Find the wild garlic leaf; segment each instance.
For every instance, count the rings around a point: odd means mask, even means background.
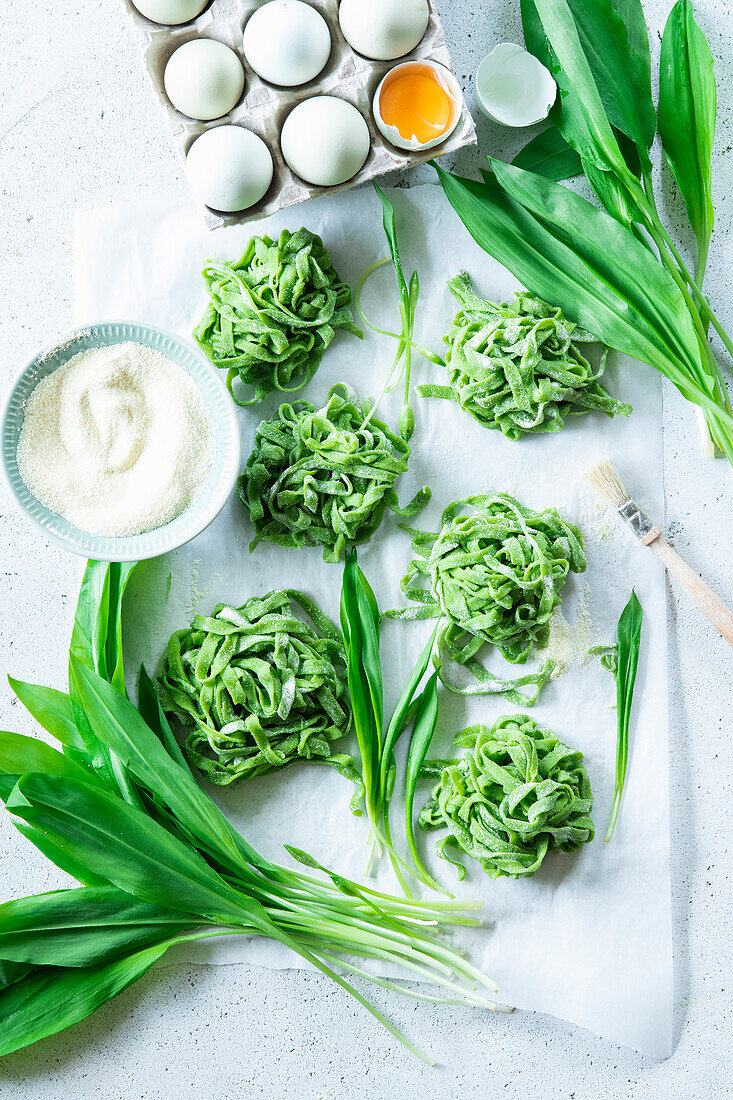
[[[72,748],[78,751],[86,751],[74,721],[70,698],[67,694],[52,688],[19,681],[9,676],[8,681],[12,690],[24,706],[40,725],[66,747]]]
[[[109,881],[102,875],[91,869],[87,863],[79,859],[64,845],[40,829],[21,821],[16,820],[13,824],[19,833],[32,844],[57,867],[84,886],[93,887],[109,887]],[[5,802],[11,797],[9,792]]]
[[[624,26],[608,0],[598,0],[591,6],[582,0],[522,0],[522,14],[528,48],[549,68],[558,83],[559,95],[552,116],[566,138],[582,157],[600,170],[613,170],[622,177],[627,168],[612,127],[628,134],[642,149],[650,147],[656,127],[653,104],[641,61],[630,47]],[[616,65],[627,66],[623,78]]]
[[[198,785],[188,769],[183,769],[170,755],[130,702],[105,681],[83,666],[72,661],[73,676],[85,708],[106,747],[112,751],[148,791],[159,799],[162,805],[171,811],[200,847],[216,857],[226,865],[241,869],[239,838],[231,825],[213,801]]]
[[[192,847],[179,841],[148,815],[113,795],[84,783],[47,775],[29,774],[22,777],[8,802],[10,812],[40,830],[91,870],[122,890],[154,904],[183,911],[213,921],[266,927],[270,923],[258,904],[233,890]]]
[[[582,260],[587,283],[596,295],[597,289],[591,272],[595,271],[601,281],[618,290],[620,312],[625,315],[630,309],[649,322],[647,331],[664,357],[671,350],[675,356],[699,367],[696,337],[683,295],[672,278],[641,243],[621,225],[569,189],[492,160],[491,165],[501,187],[561,240],[565,241]],[[560,306],[566,314],[613,347],[626,350],[608,337],[599,324],[593,325],[592,316],[577,317],[561,300],[538,291],[542,297]]]
[[[166,942],[147,948],[127,958],[84,969],[48,967],[34,968],[27,976],[0,990],[0,1058],[82,1021],[142,976],[165,952],[172,942]]]
[[[0,959],[30,964],[75,967],[92,966],[134,952],[191,927],[196,922],[189,914],[167,910],[134,897],[112,886],[96,888],[85,887],[56,891],[0,904]]]
[[[646,78],[651,98],[651,58],[648,31],[641,0],[611,0],[611,5],[618,14],[626,29],[630,46],[640,58],[646,74]]]
[[[643,614],[643,610],[634,589],[618,621],[616,651],[617,663],[615,672],[617,703],[617,736],[614,797],[609,825],[604,839],[608,842],[613,834],[618,818],[625,782],[628,762],[630,717],[639,659]]]
[[[16,781],[22,775],[31,772],[64,777],[100,786],[104,785],[96,774],[78,764],[72,759],[38,738],[2,731],[0,735],[0,775],[14,777]]]
[[[529,141],[511,162],[516,166],[557,182],[583,174],[582,159],[567,141],[557,126],[552,125]]]
[[[689,221],[697,240],[699,269],[704,272],[708,247],[714,221],[714,213],[711,188],[711,165],[716,119],[716,90],[713,58],[705,36],[695,20],[690,0],[678,0],[668,18],[662,41],[660,64],[659,129],[666,158],[673,172],[687,210]]]

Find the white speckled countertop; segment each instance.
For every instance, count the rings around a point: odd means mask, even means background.
[[[730,1084],[731,1007],[725,984],[731,973],[733,926],[730,898],[733,654],[710,627],[668,590],[673,907],[675,974],[675,1052],[662,1064],[551,1018],[525,1013],[496,1017],[463,1009],[446,1012],[386,994],[377,998],[401,1028],[428,1039],[439,1068],[426,1070],[382,1034],[371,1019],[326,980],[310,973],[238,967],[174,966],[152,973],[83,1024],[0,1062],[1,1100],[175,1098],[302,1100],[400,1100],[415,1095],[431,1100],[597,1098],[701,1100],[726,1095]],[[184,193],[181,169],[142,70],[121,3],[86,5],[65,0],[47,5],[5,0],[0,28],[0,387],[37,346],[71,326],[73,209],[153,193]],[[0,501],[0,646],[2,671],[49,683],[62,683],[79,561],[51,548],[15,513],[3,491]],[[728,603],[733,602],[731,473],[725,464],[701,459],[694,419],[674,391],[666,388],[664,425],[667,525],[677,547]],[[733,321],[733,9],[717,0],[697,0],[696,11],[715,55],[719,103],[714,182],[718,219],[706,282],[728,327]],[[470,76],[483,55],[500,40],[521,41],[517,0],[443,0],[440,6],[458,74],[473,106]],[[55,887],[61,880],[31,847],[6,853],[11,821],[0,816],[0,898]],[[509,157],[523,141],[479,117],[481,150]],[[0,686],[0,727],[31,732],[32,722]],[[670,0],[644,0],[655,54]],[[664,187],[670,220],[682,225],[681,210],[671,187]],[[473,173],[479,154],[459,153],[458,167]],[[429,170],[420,169],[410,179],[429,179]]]

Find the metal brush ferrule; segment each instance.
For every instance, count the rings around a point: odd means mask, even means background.
[[[635,501],[629,499],[618,509],[618,513],[638,538],[645,542],[652,533],[659,534],[659,529],[638,506]]]

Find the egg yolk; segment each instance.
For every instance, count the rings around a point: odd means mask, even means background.
[[[427,65],[423,67],[412,66],[385,83],[380,95],[379,105],[381,117],[386,124],[397,129],[401,137],[407,140],[414,139],[420,144],[424,144],[443,134],[450,126],[454,116],[454,104],[452,98],[441,82],[434,69]]]

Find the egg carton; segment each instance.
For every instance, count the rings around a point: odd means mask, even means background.
[[[376,178],[393,170],[405,169],[477,142],[474,124],[464,102],[457,127],[441,146],[425,151],[400,151],[390,145],[377,129],[372,116],[372,100],[380,80],[396,64],[408,60],[434,60],[453,70],[442,26],[433,0],[429,0],[430,14],[428,27],[420,43],[411,53],[391,62],[371,61],[354,52],[341,33],[338,18],[339,0],[308,0],[327,20],[333,45],[327,65],[313,81],[293,89],[278,88],[263,81],[247,64],[242,53],[242,32],[247,19],[262,4],[248,0],[215,0],[193,21],[173,28],[153,23],[139,13],[130,0],[123,0],[133,25],[143,59],[178,152],[184,159],[193,141],[206,130],[227,123],[240,124],[260,136],[271,151],[274,167],[273,182],[261,201],[243,212],[222,213],[200,206],[208,228],[212,229],[259,219],[318,195],[335,193]],[[280,134],[285,118],[296,105],[313,95],[336,95],[352,103],[361,112],[369,128],[371,143],[370,154],[360,171],[346,183],[330,187],[311,186],[295,175],[285,163],[280,146]],[[164,90],[164,70],[170,55],[186,41],[205,36],[221,41],[233,49],[245,67],[245,89],[242,97],[230,114],[209,122],[193,121],[173,108]]]

